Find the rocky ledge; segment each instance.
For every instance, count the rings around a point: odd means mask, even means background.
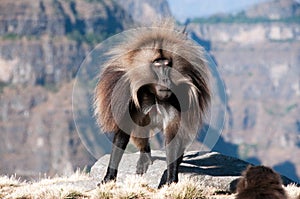
[[[184,157],[179,169],[179,180],[186,177],[191,178],[202,184],[205,187],[213,187],[218,189],[218,190],[231,193],[235,191],[236,184],[243,170],[250,164],[242,160],[220,154],[216,152],[205,152],[192,151],[185,153]],[[148,185],[154,188],[166,180],[166,160],[164,151],[152,151],[153,163],[143,177],[147,180]],[[117,181],[124,181],[130,175],[134,175],[136,170],[136,164],[139,157],[139,153],[132,153],[134,154],[125,153],[120,163]],[[91,169],[90,176],[99,181],[104,177],[107,167],[109,159],[109,155],[105,155],[97,161]],[[282,175],[282,179],[285,185],[295,182]]]

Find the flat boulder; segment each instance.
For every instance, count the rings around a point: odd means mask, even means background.
[[[179,180],[184,177],[192,178],[205,187],[207,186],[217,188],[218,190],[231,193],[235,191],[236,184],[242,173],[250,163],[244,161],[239,159],[228,156],[215,152],[209,152],[189,151],[184,154],[183,162],[180,164],[179,171]],[[153,160],[153,164],[149,166],[148,171],[143,175],[149,186],[156,188],[159,184],[163,184],[166,180],[166,157],[164,151],[154,151],[151,152]],[[117,182],[120,181],[124,182],[129,175],[135,175],[137,162],[139,157],[139,153],[125,153],[120,163],[117,179]],[[96,162],[91,169],[90,176],[99,182],[104,178],[109,160],[110,155],[105,155]],[[283,176],[282,178],[285,185],[294,182]]]

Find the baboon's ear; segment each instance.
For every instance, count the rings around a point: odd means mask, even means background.
[[[186,39],[188,35],[187,28],[190,22],[190,20],[186,20],[185,24],[184,22],[184,27],[182,31],[182,35],[183,33],[186,37]]]
[[[187,23],[184,27],[184,29],[182,31],[183,34],[187,34],[186,30],[187,28]]]
[[[186,39],[188,36],[188,34],[186,30],[187,29],[187,25],[185,25],[182,31],[182,33],[185,37]]]

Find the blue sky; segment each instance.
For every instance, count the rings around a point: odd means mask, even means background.
[[[187,18],[196,17],[200,17],[207,16],[218,13],[223,13],[236,12],[244,9],[250,6],[258,3],[268,1],[266,0],[168,0],[169,5],[172,13],[176,18],[178,20],[182,22],[186,20]]]

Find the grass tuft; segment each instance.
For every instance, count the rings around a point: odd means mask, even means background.
[[[235,197],[235,195],[212,187],[206,187],[201,183],[189,178],[182,177],[179,183],[168,186],[165,186],[159,189],[149,186],[146,179],[140,176],[133,175],[129,175],[124,182],[110,182],[96,187],[96,181],[87,174],[83,172],[78,171],[69,177],[59,177],[42,179],[36,182],[22,182],[14,177],[0,176],[0,198],[11,199],[35,199],[39,198],[48,199],[126,199],[150,199],[154,198],[165,199],[199,199],[214,198],[231,199]],[[290,199],[296,199],[300,194],[300,188],[294,185],[288,185],[285,189]]]
[[[72,191],[66,194],[66,195],[61,198],[65,199],[81,199],[88,198],[88,196],[81,193],[77,191]]]
[[[206,198],[203,191],[203,187],[200,187],[200,184],[193,180],[186,178],[177,183],[178,184],[172,184],[169,186],[164,186],[161,190],[161,195],[164,195],[164,198],[185,199],[204,199]]]

